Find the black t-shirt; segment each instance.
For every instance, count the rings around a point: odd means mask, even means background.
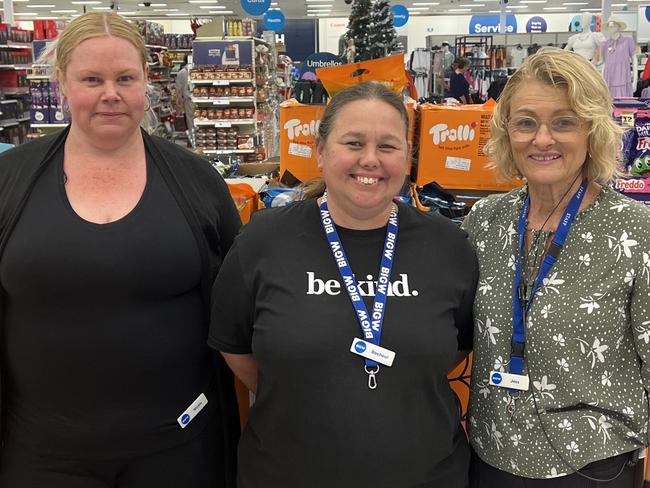
[[[214,353],[206,346],[206,319],[200,291],[201,264],[197,243],[184,216],[155,165],[147,158],[147,184],[138,205],[125,217],[107,225],[85,221],[74,212],[66,196],[62,170],[63,154],[62,150],[39,179],[7,245],[0,267],[0,281],[7,298],[2,356],[7,380],[7,437],[41,453],[110,458],[154,451],[178,444],[201,432],[217,402],[210,404],[183,430],[176,420],[202,392],[213,400]]]
[[[450,91],[449,95],[454,98],[461,100],[460,96],[465,96],[465,102],[470,104],[469,91],[469,84],[464,75],[459,73],[453,72],[450,78]]]
[[[257,396],[239,446],[239,488],[348,487],[400,488],[413,487],[464,487],[467,473],[467,443],[460,431],[457,402],[445,378],[457,350],[472,348],[472,305],[478,270],[476,258],[463,232],[439,216],[427,217],[411,207],[399,206],[399,230],[381,341],[381,345],[397,353],[393,367],[380,367],[377,390],[369,390],[363,359],[349,351],[353,338],[361,336],[360,327],[324,234],[316,202],[312,200],[258,213],[235,241],[215,282],[209,344],[220,351],[239,354],[253,353],[259,365]],[[370,311],[386,230],[357,231],[339,228],[341,239]]]

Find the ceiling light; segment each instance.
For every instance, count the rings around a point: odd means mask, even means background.
[[[452,9],[447,9],[448,12],[468,12],[472,10],[469,8],[454,8]]]
[[[188,16],[191,14],[187,13],[167,13],[166,16]]]
[[[51,10],[52,13],[75,13],[79,12],[76,10],[72,10],[64,9],[62,10]]]
[[[157,12],[178,12],[178,9],[168,8],[164,8],[166,9],[155,9],[152,11]]]
[[[95,0],[75,0],[70,2],[72,3],[70,4],[81,5],[98,5],[102,3],[101,1]]]
[[[580,11],[587,12],[591,12],[595,14],[599,14],[602,13],[601,9],[596,9],[596,10],[588,8],[583,8],[585,9],[579,9]]]
[[[146,3],[148,4],[143,3],[139,3],[138,6],[141,7],[164,7],[168,5],[165,3]]]
[[[544,7],[543,10],[566,10],[569,8],[564,6],[565,7]]]
[[[16,13],[13,15],[18,16],[36,16],[39,14],[35,13]]]
[[[486,5],[482,3],[474,3],[472,4],[461,4],[458,6],[463,7],[482,7]]]
[[[308,3],[331,3],[331,0],[304,0]]]
[[[571,5],[575,6],[584,5],[589,5],[589,2],[563,2],[562,5],[566,5],[567,6]]]
[[[52,4],[45,4],[41,5],[28,5],[25,7],[30,8],[49,8],[56,7],[56,5]]]
[[[424,11],[429,10],[429,7],[407,7],[407,9],[409,12],[414,11]]]
[[[527,5],[517,5],[515,6],[507,6],[507,9],[525,9],[530,7]]]
[[[228,7],[224,6],[214,5],[213,6],[205,7],[201,7],[199,8],[204,8],[221,9],[225,9]]]
[[[441,4],[438,2],[419,2],[417,3],[413,3],[414,6],[436,6]]]
[[[112,10],[111,7],[91,7],[92,10]]]
[[[26,3],[30,0],[13,0],[13,3]]]
[[[188,0],[190,4],[191,3],[205,3],[203,4],[212,3],[218,3],[218,0]]]

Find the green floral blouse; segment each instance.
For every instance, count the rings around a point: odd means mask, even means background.
[[[536,294],[526,321],[526,368],[531,380],[530,388],[516,397],[505,389],[487,384],[491,371],[508,372],[512,331],[512,291],[518,242],[517,222],[526,194],[526,187],[505,194],[492,195],[476,203],[463,224],[476,250],[480,265],[480,275],[474,307],[475,321],[474,358],[468,423],[471,445],[485,462],[506,472],[530,478],[552,478],[566,475],[595,461],[647,446],[649,408],[647,390],[650,384],[650,209],[605,186],[593,204],[577,215],[558,260]],[[545,439],[544,428],[553,445]]]

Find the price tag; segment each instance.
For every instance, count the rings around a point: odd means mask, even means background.
[[[226,99],[221,99],[219,100],[213,100],[212,103],[214,105],[230,105],[230,100]]]
[[[233,125],[229,122],[215,122],[214,125],[214,127],[223,128],[229,128]]]
[[[213,86],[221,86],[228,85],[230,84],[229,80],[213,80],[212,83]]]
[[[622,113],[621,116],[621,126],[626,128],[630,128],[634,127],[635,121],[635,117],[634,113]]]

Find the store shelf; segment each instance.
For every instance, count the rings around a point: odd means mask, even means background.
[[[145,44],[146,49],[147,48],[154,49],[166,50],[169,49],[165,46],[159,45],[153,45]]]
[[[18,119],[19,124],[20,123],[27,122],[31,120],[30,116],[25,116],[27,117],[22,117]]]
[[[5,89],[1,87],[0,88],[5,95],[21,95],[28,94],[29,92],[29,88],[27,87],[13,87]]]
[[[254,102],[254,97],[222,97],[212,98],[192,97],[192,102],[199,104],[225,105],[229,105],[232,103],[250,103]]]
[[[10,99],[8,100],[0,100],[0,104],[5,104],[18,103],[18,100],[14,99]]]
[[[238,84],[242,83],[246,84],[250,84],[254,83],[254,79],[229,79],[207,80],[199,80],[191,79],[189,83],[196,85],[203,85],[222,86],[226,86],[232,84]]]
[[[32,67],[28,64],[23,65],[17,64],[9,64],[3,65],[5,64],[1,65],[0,64],[0,69],[11,70],[26,70]]]
[[[175,49],[169,48],[169,51],[174,52],[182,52],[191,53],[192,51],[191,47],[190,49],[173,48]]]
[[[233,125],[251,125],[255,124],[256,120],[254,119],[241,119],[223,120],[219,120],[201,121],[194,119],[194,126],[221,127],[230,127]]]
[[[171,80],[168,78],[164,78],[160,79],[150,79],[147,81],[152,82],[158,82],[162,83],[164,82],[168,82]]]
[[[6,128],[7,127],[17,126],[19,124],[18,120],[14,118],[15,119],[10,119],[0,120],[0,127]]]
[[[51,79],[50,76],[46,75],[30,75],[26,76],[26,79],[31,80],[49,80]]]
[[[58,123],[48,123],[46,124],[31,124],[29,125],[33,128],[63,128],[68,126],[70,124]]]
[[[240,150],[242,149],[232,150],[225,149],[227,150],[202,150],[203,154],[251,154],[255,153],[255,149]],[[197,149],[202,149],[199,147],[197,147]]]
[[[32,43],[25,43],[21,42],[7,41],[7,43],[5,44],[0,44],[0,49],[31,49],[32,47]]]

